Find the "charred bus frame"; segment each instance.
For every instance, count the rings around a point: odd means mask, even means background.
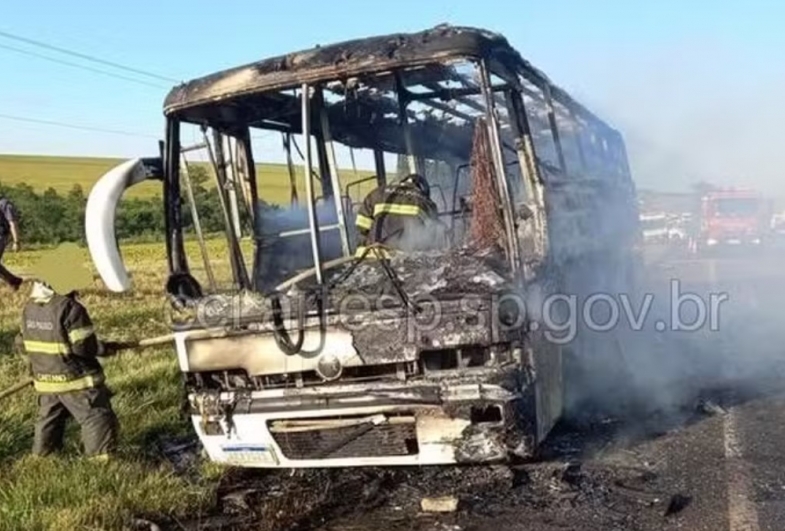
[[[253,203],[258,200],[249,126],[288,133],[317,135],[321,181],[326,198],[339,191],[336,163],[328,146],[337,135],[345,144],[374,149],[377,179],[383,180],[386,173],[379,147],[384,142],[376,124],[363,131],[348,123],[352,138],[334,133],[341,128],[340,119],[325,111],[325,93],[340,85],[368,76],[394,73],[394,92],[404,145],[393,147],[393,151],[406,154],[411,171],[421,170],[417,161],[434,150],[421,132],[415,142],[407,106],[416,101],[461,119],[461,113],[442,102],[481,94],[487,107],[483,111],[490,130],[496,170],[503,201],[508,258],[514,271],[522,266],[510,191],[510,179],[506,178],[499,132],[499,109],[503,107],[511,119],[527,204],[538,215],[540,239],[539,254],[547,252],[545,204],[540,189],[544,182],[541,168],[544,162],[558,179],[587,172],[586,148],[594,148],[607,167],[617,167],[619,183],[631,180],[622,137],[520,56],[503,37],[486,31],[446,26],[419,33],[366,38],[277,57],[200,78],[173,89],[164,104],[167,126],[164,185],[169,267],[173,275],[188,274],[189,268],[183,247],[180,180],[181,160],[180,123],[195,123],[234,137],[246,155],[247,176]],[[556,156],[549,164],[536,155],[534,136],[524,101],[528,97],[544,106]],[[564,133],[557,123],[557,105],[563,110],[566,121],[588,133],[592,146],[576,142],[577,167],[568,168],[564,147]],[[451,76],[443,65],[463,60],[477,64],[480,80],[458,89],[440,87],[438,82]],[[249,289],[253,287],[243,267],[234,223],[230,223],[227,213],[227,231],[231,247],[236,287]],[[401,71],[422,68],[423,85],[430,91],[413,93],[404,86]],[[307,198],[315,264],[322,263],[319,254],[313,189]],[[227,188],[223,144],[218,142],[212,155],[221,188]],[[302,120],[285,121],[268,119],[272,108],[292,108],[301,107]],[[255,102],[262,94],[297,89],[308,97],[274,95],[278,100]],[[346,221],[340,200],[337,204],[344,253],[349,254]],[[305,144],[306,165],[310,170],[313,160],[310,141]],[[399,123],[385,123],[384,127],[397,127]],[[228,204],[229,198],[222,195],[222,203]]]
[[[174,88],[165,100],[166,140],[161,150],[169,279],[167,289],[181,307],[205,300],[202,287],[191,274],[184,243],[184,199],[195,212],[182,155],[192,149],[207,149],[224,220],[232,273],[232,293],[256,294],[263,314],[287,290],[307,277],[324,291],[328,266],[352,262],[351,204],[343,198],[335,145],[372,150],[377,184],[384,184],[391,173],[385,154],[396,154],[407,170],[428,174],[429,162],[446,163],[448,177],[435,184],[448,188],[441,215],[450,218],[452,244],[457,220],[466,211],[458,206],[460,177],[472,168],[472,145],[478,128],[486,132],[502,228],[502,262],[490,267],[473,253],[412,258],[402,270],[434,270],[449,259],[452,270],[477,268],[468,280],[459,278],[442,296],[444,323],[427,334],[418,333],[411,344],[402,341],[408,311],[405,292],[396,318],[384,317],[398,327],[389,332],[345,331],[336,326],[337,311],[320,310],[286,320],[279,317],[266,329],[259,312],[224,305],[211,319],[176,324],[178,361],[185,376],[194,426],[213,459],[252,467],[484,462],[531,455],[563,413],[562,351],[523,325],[500,334],[491,324],[472,328],[458,297],[466,291],[522,291],[543,276],[556,277],[590,257],[617,268],[632,243],[633,224],[618,226],[610,205],[636,220],[634,191],[622,137],[521,57],[501,35],[473,28],[441,26],[421,32],[359,39],[280,56],[199,78]],[[306,196],[303,225],[275,234],[305,237],[308,259],[272,281],[270,260],[287,254],[287,247],[270,250],[260,198],[251,131],[256,128],[302,136]],[[90,248],[104,278],[123,278],[116,261],[101,256],[108,247],[96,235]],[[241,248],[242,224],[249,221],[256,246],[250,272]],[[115,180],[125,186],[143,180],[142,163],[128,164]],[[180,128],[186,123],[202,128],[203,143],[183,147]],[[204,245],[202,251],[211,292],[217,292]],[[311,329],[319,348],[305,356],[308,347]],[[332,210],[332,222],[322,223],[324,203]],[[482,306],[492,322],[499,307]],[[286,331],[299,327],[299,340],[292,342]],[[377,315],[363,316],[367,322],[382,319]],[[321,188],[322,204],[317,201],[317,184]],[[197,215],[192,215],[201,242]],[[88,204],[88,216],[99,217]]]

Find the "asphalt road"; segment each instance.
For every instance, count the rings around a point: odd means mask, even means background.
[[[241,492],[239,506],[247,529],[404,530],[648,531],[653,530],[726,531],[785,530],[785,383],[785,322],[780,304],[785,293],[785,254],[743,252],[697,259],[660,249],[651,251],[644,290],[656,296],[648,329],[634,333],[624,341],[625,382],[610,378],[602,383],[609,392],[626,385],[641,392],[633,398],[620,400],[622,414],[597,411],[559,427],[544,446],[540,461],[508,467],[393,469],[362,469],[264,474],[243,471],[227,492]],[[677,280],[680,291],[710,302],[711,296],[724,296],[718,315],[694,331],[673,331],[671,285]],[[460,508],[454,513],[426,514],[419,509],[423,496],[457,496]],[[685,304],[684,322],[691,323],[697,314]],[[664,324],[661,331],[654,323],[660,319]]]
[[[782,299],[785,294],[785,270],[782,266],[784,256],[780,251],[758,252],[735,250],[705,259],[670,260],[663,263],[662,268],[681,280],[699,294],[722,293],[728,296],[717,330],[709,333],[702,343],[711,350],[724,368],[717,378],[723,390],[714,403],[724,402],[725,412],[685,430],[676,431],[670,438],[683,450],[674,452],[671,461],[683,461],[695,485],[695,499],[706,500],[702,511],[698,505],[684,515],[686,519],[692,518],[688,529],[727,529],[732,531],[785,530],[785,423],[785,400],[782,365],[785,360],[785,319],[782,312]],[[703,460],[705,466],[689,466],[690,462],[697,464]]]

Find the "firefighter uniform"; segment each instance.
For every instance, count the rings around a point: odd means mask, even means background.
[[[355,222],[360,239],[355,255],[359,257],[366,253],[368,246],[376,244],[402,251],[411,251],[422,246],[415,243],[428,221],[437,220],[437,205],[430,199],[427,181],[417,174],[406,177],[401,183],[379,186],[366,196],[357,213]]]
[[[115,447],[117,435],[117,419],[111,404],[111,393],[104,383],[104,373],[98,357],[114,354],[113,344],[104,344],[97,339],[90,316],[86,309],[77,299],[74,293],[61,295],[42,282],[36,282],[23,311],[22,326],[22,338],[38,396],[39,413],[35,428],[34,455],[45,455],[61,449],[67,417],[71,416],[80,424],[85,452],[89,457],[106,458]]]

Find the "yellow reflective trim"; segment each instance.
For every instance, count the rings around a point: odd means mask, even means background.
[[[57,342],[31,341],[24,340],[24,349],[29,353],[50,354],[56,355],[63,354],[68,354],[71,352],[68,344]]]
[[[371,259],[376,258],[380,255],[386,258],[391,258],[392,254],[388,251],[381,248],[377,247],[371,250],[366,256],[366,259]],[[363,246],[358,246],[355,252],[355,258],[361,258],[368,248],[369,247]]]
[[[72,344],[77,343],[84,340],[88,338],[94,334],[94,327],[90,326],[81,328],[75,329],[68,333],[68,337]]]
[[[57,383],[67,382],[70,380],[69,375],[65,374],[44,374],[40,373],[36,375],[36,380],[40,382]]]
[[[88,375],[86,376],[63,382],[50,382],[35,380],[34,385],[35,390],[42,393],[60,393],[69,392],[87,389],[95,387],[103,382],[103,375]]]
[[[392,214],[416,216],[422,214],[422,209],[416,205],[408,205],[384,203],[381,203],[374,206],[374,216],[381,214]]]
[[[362,229],[370,229],[373,223],[373,219],[361,214],[357,214],[356,221],[356,226]]]

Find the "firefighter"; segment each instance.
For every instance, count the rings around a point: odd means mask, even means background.
[[[378,244],[385,248],[408,252],[431,247],[434,242],[426,228],[438,220],[437,205],[430,199],[430,187],[426,179],[414,172],[406,176],[399,183],[379,186],[366,196],[356,215],[356,225],[359,235],[359,243],[355,255],[359,257],[365,255],[369,245]]]
[[[96,335],[89,312],[79,300],[77,290],[92,281],[91,275],[81,268],[81,254],[76,246],[67,244],[48,258],[47,263],[39,263],[29,299],[23,309],[21,339],[33,378],[38,404],[38,416],[35,426],[33,453],[39,457],[61,450],[67,418],[72,416],[80,426],[85,453],[88,457],[103,460],[108,459],[116,445],[118,421],[111,403],[112,394],[105,383],[104,373],[99,358],[114,355],[120,344],[100,341]]]
[[[15,292],[19,289],[23,281],[21,278],[15,275],[2,265],[2,259],[9,242],[9,236],[12,240],[12,250],[16,253],[19,249],[19,235],[16,209],[12,202],[4,196],[0,195],[0,279],[7,283]]]

